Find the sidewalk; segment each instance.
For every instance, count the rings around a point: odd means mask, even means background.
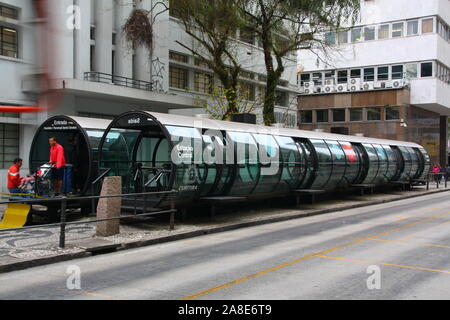
[[[369,195],[360,196],[355,193],[332,195],[326,198],[320,198],[316,204],[302,204],[299,209],[295,209],[295,199],[285,200],[274,200],[269,203],[263,203],[239,204],[239,211],[231,205],[218,209],[215,219],[211,220],[205,212],[189,212],[190,216],[185,222],[177,220],[173,231],[168,230],[168,216],[150,220],[143,220],[133,223],[124,221],[121,225],[121,235],[105,238],[95,236],[95,224],[86,224],[66,227],[66,249],[58,248],[59,238],[59,228],[53,227],[45,227],[20,231],[0,232],[0,272],[7,272],[62,261],[88,256],[102,252],[109,252],[182,239],[240,228],[304,217],[399,200],[430,194],[449,191],[450,185],[446,190],[441,183],[439,190],[434,183],[428,192],[425,187],[417,187],[410,191],[391,191]]]

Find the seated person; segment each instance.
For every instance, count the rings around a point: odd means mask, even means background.
[[[22,187],[27,178],[22,178],[20,175],[20,170],[22,166],[23,162],[23,160],[19,158],[16,158],[13,165],[9,168],[8,173],[8,186],[7,184],[8,189],[11,194],[21,194],[25,192],[26,193]]]

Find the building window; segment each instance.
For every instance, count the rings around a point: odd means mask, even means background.
[[[371,107],[367,108],[367,120],[370,121],[380,121],[381,119],[381,108],[379,107]]]
[[[170,87],[182,89],[188,89],[188,71],[185,69],[180,68],[172,66],[170,66],[169,69],[169,81]]]
[[[0,167],[4,169],[8,168],[12,165],[14,160],[19,156],[19,125],[11,124],[0,124]]]
[[[334,32],[329,32],[325,33],[325,43],[328,45],[335,45],[336,43],[336,33]]]
[[[316,110],[317,122],[319,123],[328,122],[328,110]]]
[[[310,74],[308,73],[306,74],[301,74],[300,79],[300,86],[305,86],[303,85],[307,82],[310,82]],[[258,77],[260,82],[261,81],[262,81],[259,77],[261,76]]]
[[[249,29],[245,28],[241,28],[240,31],[240,35],[239,39],[244,42],[249,44],[254,45],[255,43],[255,34]]]
[[[385,112],[386,120],[399,120],[400,118],[400,107],[398,106],[391,106],[385,108]]]
[[[417,78],[418,76],[418,67],[417,63],[412,63],[410,64],[406,64],[406,73],[408,78]]]
[[[18,16],[19,14],[17,9],[8,7],[1,5],[0,6],[0,16],[7,18],[18,20]]]
[[[255,101],[255,85],[245,82],[241,82],[239,83],[241,94],[241,98],[244,100],[251,101]]]
[[[91,26],[90,31],[90,38],[91,40],[95,40],[95,27],[93,26]]]
[[[353,28],[351,31],[351,41],[354,42],[359,42],[361,39],[361,28]]]
[[[390,28],[389,24],[384,24],[386,25],[380,25],[378,28],[378,39],[388,39],[389,37],[389,28]]]
[[[349,43],[348,42],[348,31],[342,31],[338,33],[338,40],[339,44]]]
[[[365,41],[368,41],[375,40],[375,27],[365,27],[364,30],[364,37]]]
[[[364,71],[364,81],[374,81],[375,76],[374,73],[374,68],[365,68]]]
[[[188,63],[188,56],[181,54],[170,51],[169,56],[170,60],[183,63]]]
[[[361,77],[361,69],[352,69],[353,70],[350,70],[352,80],[353,79],[360,79]]]
[[[279,106],[283,106],[286,107],[288,103],[288,96],[287,92],[281,91],[276,91],[275,94],[275,105]]]
[[[428,18],[426,19],[422,19],[422,32],[423,34],[428,33],[432,33],[433,31],[433,23],[434,19],[432,18]]]
[[[425,63],[421,63],[421,77],[432,77],[433,75],[433,63],[431,62],[427,62]]]
[[[350,121],[362,121],[363,119],[363,109],[361,108],[351,108],[350,111]]]
[[[419,25],[418,20],[407,21],[407,34],[408,36],[413,35],[417,35],[419,32]]]
[[[312,123],[313,121],[312,116],[312,112],[311,110],[307,110],[305,111],[301,111],[300,114],[301,119],[301,123]]]
[[[344,122],[346,121],[346,117],[345,116],[346,110],[344,109],[333,109],[332,112],[333,118],[333,122]]]
[[[378,81],[384,81],[389,79],[389,67],[385,66],[386,67],[378,67],[377,70],[377,77]]]
[[[391,73],[392,71],[392,78],[393,80],[398,79],[403,79],[403,65],[394,65],[396,66],[392,66]]]
[[[340,70],[342,71],[338,71],[338,82],[339,84],[344,83],[348,83],[348,70]]]
[[[402,37],[403,35],[404,23],[402,22],[398,23],[393,23],[392,26],[392,36],[393,38],[398,37]]]
[[[315,86],[321,86],[323,82],[323,78],[322,73],[313,73],[313,79]]]
[[[0,28],[0,54],[3,56],[18,58],[17,32],[17,31],[11,28],[1,27]]]
[[[202,73],[198,72],[195,72],[194,86],[194,90],[198,92],[204,93],[206,94],[211,93],[212,87],[212,76],[209,74]]]

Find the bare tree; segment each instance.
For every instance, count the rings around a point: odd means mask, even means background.
[[[236,44],[234,40],[239,23],[239,19],[237,7],[233,1],[225,0],[216,0],[212,1],[200,0],[170,0],[171,10],[179,23],[187,34],[191,37],[192,43],[188,44],[177,41],[178,44],[187,50],[215,73],[223,87],[223,93],[227,102],[227,107],[223,114],[222,119],[226,120],[230,119],[231,115],[239,112],[238,103],[238,78],[241,71],[241,67],[240,63],[236,57]]]
[[[292,52],[303,49],[310,49],[314,47],[326,47],[327,41],[323,35],[327,31],[337,31],[347,23],[356,21],[360,6],[360,0],[234,0],[240,11],[243,25],[257,36],[261,43],[263,49],[267,75],[266,92],[264,104],[264,121],[266,125],[271,125],[275,122],[274,110],[276,98],[276,89],[285,69],[285,57]]]

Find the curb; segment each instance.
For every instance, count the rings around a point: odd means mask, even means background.
[[[415,194],[403,196],[398,198],[381,200],[375,200],[336,208],[322,209],[305,213],[296,213],[273,217],[263,218],[259,220],[244,222],[240,222],[222,226],[206,228],[199,230],[172,235],[146,240],[140,240],[116,245],[116,252],[126,250],[181,240],[196,237],[244,228],[285,221],[306,217],[316,216],[329,213],[387,203],[413,198],[446,192],[450,191],[450,189],[442,189],[427,192],[426,194]],[[72,260],[82,258],[93,256],[95,251],[101,251],[102,247],[97,248],[91,247],[81,252],[64,254],[30,260],[21,261],[0,265],[0,274],[9,272],[22,270],[34,267]],[[109,253],[113,251],[108,251],[104,253]]]

